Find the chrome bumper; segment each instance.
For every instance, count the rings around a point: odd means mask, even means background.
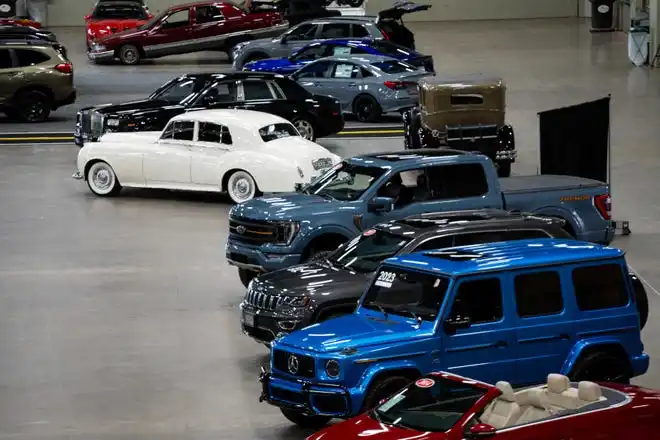
[[[84,178],[83,174],[79,171],[77,170],[73,173],[72,177],[73,179],[78,180],[83,180]]]
[[[99,52],[88,52],[88,58],[92,61],[106,60],[110,60],[114,59],[114,51],[103,51]]]

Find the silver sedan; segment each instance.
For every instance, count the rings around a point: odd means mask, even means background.
[[[323,58],[307,65],[293,74],[292,78],[312,94],[331,96],[339,100],[345,113],[354,114],[360,122],[373,122],[378,120],[382,114],[402,111],[417,105],[418,97],[417,82],[421,78],[432,74],[399,60],[383,56],[366,55],[344,57],[340,56]]]

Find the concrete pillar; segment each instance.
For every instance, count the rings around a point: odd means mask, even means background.
[[[653,60],[660,44],[660,0],[649,0],[650,34],[649,43],[649,63],[653,63]],[[659,67],[657,59],[656,62],[650,67]]]

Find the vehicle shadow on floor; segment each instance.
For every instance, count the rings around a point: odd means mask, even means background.
[[[230,206],[234,204],[227,195],[222,193],[172,190],[159,189],[123,188],[119,198],[128,200],[132,199],[142,201],[147,199],[154,200],[166,200],[178,202],[188,202],[212,204],[222,204]]]

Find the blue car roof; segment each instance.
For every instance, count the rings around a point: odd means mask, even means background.
[[[489,162],[488,158],[482,155],[458,150],[444,149],[418,149],[416,150],[407,150],[391,152],[382,152],[356,156],[346,159],[347,162],[356,165],[394,169],[404,169],[416,164],[420,165],[430,162],[436,164],[470,162],[468,163]]]
[[[626,253],[622,250],[592,243],[568,239],[530,239],[471,245],[452,248],[411,253],[387,259],[385,263],[390,265],[427,271],[438,272],[455,277],[494,271],[523,269],[532,267],[581,262],[592,260],[610,259],[620,257]]]

